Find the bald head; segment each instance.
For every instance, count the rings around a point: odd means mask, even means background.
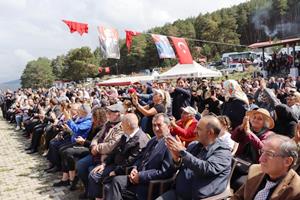
[[[138,128],[138,120],[137,116],[133,113],[129,113],[125,115],[124,116],[122,120],[122,123],[127,125],[129,129],[134,130]]]
[[[211,115],[207,115],[200,119],[203,120],[206,125],[206,129],[212,131],[217,138],[222,128],[221,124],[217,117]]]
[[[203,146],[207,146],[215,142],[221,130],[221,124],[217,118],[215,116],[207,115],[200,119],[200,120],[197,125],[196,132],[197,130],[197,139]]]

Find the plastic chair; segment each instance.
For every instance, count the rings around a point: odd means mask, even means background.
[[[148,191],[147,200],[152,200],[153,198],[153,194],[155,187],[155,186],[159,186],[159,193],[157,194],[161,195],[168,190],[169,190],[175,181],[178,171],[172,177],[168,179],[158,180],[154,180],[150,181],[148,188]]]

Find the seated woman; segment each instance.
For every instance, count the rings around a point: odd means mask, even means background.
[[[242,90],[241,87],[237,81],[233,80],[228,80],[223,83],[223,86],[225,94],[225,101],[222,105],[221,114],[224,115],[228,116],[231,122],[232,126],[233,129],[242,124],[243,119],[248,108],[249,103],[248,99],[246,95]]]
[[[232,133],[231,138],[235,141],[239,143],[238,150],[237,148],[236,156],[250,163],[258,163],[259,155],[259,150],[263,147],[263,142],[269,135],[273,133],[270,129],[274,128],[274,122],[269,113],[266,109],[260,108],[259,109],[250,111],[247,112],[245,117],[244,117],[242,125],[236,127]],[[247,175],[248,171],[248,166],[239,167],[237,166],[232,178],[233,183],[232,185],[233,189],[239,188],[243,183]]]
[[[221,132],[219,134],[219,139],[223,140],[230,148],[233,156],[236,152],[238,147],[238,143],[237,143],[231,139],[231,135],[229,131],[231,131],[231,124],[230,119],[226,116],[222,115],[217,117],[220,122],[222,126]]]
[[[195,130],[196,127],[198,122],[195,118],[195,116],[197,113],[197,111],[193,108],[191,106],[187,106],[187,107],[182,109],[183,111],[181,114],[181,119],[175,122],[175,118],[174,117],[172,121],[171,119],[171,134],[174,135],[178,135],[181,140],[185,142],[185,146],[188,146],[188,144],[196,139],[196,135]]]
[[[144,116],[142,120],[142,121],[146,119],[145,118],[146,116],[147,120],[145,127],[142,126],[143,131],[146,133],[150,134],[150,136],[153,136],[154,134],[152,128],[152,117],[158,113],[165,113],[166,111],[166,106],[168,103],[166,100],[165,95],[165,91],[161,90],[154,90],[153,97],[153,103],[148,105],[142,106],[140,105],[138,101],[138,97],[135,95],[132,96],[132,101],[135,106],[140,113]]]
[[[62,149],[64,150],[60,152],[62,162],[62,166],[63,176],[61,181],[53,184],[54,187],[65,186],[69,185],[71,183],[70,191],[71,190],[75,190],[76,188],[77,180],[78,180],[75,176],[75,161],[84,157],[89,154],[89,147],[93,138],[101,129],[106,121],[106,110],[103,108],[97,107],[99,108],[95,108],[92,112],[92,128],[88,134],[87,139],[82,138],[84,137],[79,136],[76,140],[76,145],[72,147],[66,149]]]

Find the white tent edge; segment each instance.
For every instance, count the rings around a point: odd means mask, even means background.
[[[181,77],[184,78],[202,78],[217,77],[221,77],[222,75],[223,74],[219,71],[216,71],[206,68],[194,61],[193,60],[193,64],[177,64],[169,70],[159,75],[154,77],[154,80],[156,80],[173,79]]]

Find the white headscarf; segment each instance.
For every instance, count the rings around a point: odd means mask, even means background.
[[[228,80],[223,83],[223,88],[224,88],[226,93],[225,94],[225,98],[228,99],[231,97],[233,97],[242,101],[249,105],[249,103],[248,99],[246,95],[242,90],[238,82],[234,80]]]

